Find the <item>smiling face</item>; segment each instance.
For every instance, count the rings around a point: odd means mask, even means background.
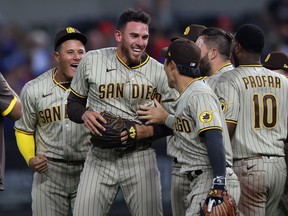
[[[148,43],[149,35],[149,29],[148,25],[141,22],[137,22],[131,21],[133,22],[128,22],[124,28],[120,30],[116,30],[115,33],[115,38],[118,44],[117,49],[117,53],[124,63],[128,65],[136,65],[140,63],[141,57],[144,53],[146,49]]]
[[[76,71],[78,65],[80,61],[84,56],[86,51],[85,50],[85,46],[79,40],[71,39],[73,40],[68,40],[64,42],[60,45],[58,50],[54,53],[54,58],[57,64],[57,81],[62,82],[67,81],[71,81]]]

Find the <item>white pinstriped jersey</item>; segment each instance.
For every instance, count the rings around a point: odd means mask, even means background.
[[[200,137],[199,134],[204,131],[212,129],[220,129],[223,133],[224,144],[226,149],[226,161],[231,167],[232,163],[232,151],[230,143],[228,131],[225,123],[225,119],[221,109],[221,106],[216,95],[210,87],[202,81],[196,80],[190,84],[174,103],[176,103],[176,107],[173,130],[174,130],[174,136],[170,139],[174,139],[173,145],[169,145],[166,152],[171,156],[177,158],[178,162],[182,164],[181,172],[194,170],[211,168],[210,162],[208,156],[206,145]]]
[[[233,155],[235,159],[239,159],[243,158],[252,157],[256,155],[269,155],[284,156],[284,149],[283,151],[284,141],[287,137],[288,99],[288,80],[284,76],[267,69],[259,65],[241,65],[228,73],[224,73],[219,77],[216,92],[221,101],[227,122],[235,123],[237,126],[232,141]]]
[[[89,131],[84,125],[73,123],[75,122],[70,121],[66,112],[67,106],[67,99],[69,92],[64,86],[60,84],[54,79],[55,69],[52,69],[25,84],[21,92],[20,97],[23,104],[23,115],[19,120],[15,122],[15,129],[27,134],[34,134],[36,149],[36,154],[44,154],[48,157],[57,158],[68,160],[84,160],[89,148]]]
[[[208,77],[204,79],[210,87],[214,90],[215,90],[217,83],[218,80],[222,73],[226,72],[230,70],[234,69],[234,66],[230,63],[223,65],[216,73],[211,76],[208,76]]]
[[[163,65],[147,55],[146,60],[137,66],[131,68],[124,63],[116,54],[116,48],[105,48],[88,52],[82,60],[79,65],[70,87],[73,93],[79,97],[88,98],[89,107],[93,110],[99,112],[106,110],[122,117],[140,122],[137,118],[136,110],[140,104],[150,105],[154,103],[151,99],[162,97],[162,99],[167,99],[171,97],[170,92],[173,93],[168,86],[167,78],[164,69]]]

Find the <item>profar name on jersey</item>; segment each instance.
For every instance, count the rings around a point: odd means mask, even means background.
[[[251,88],[281,88],[281,81],[279,77],[275,76],[245,76],[247,77],[242,77],[242,79],[244,83],[246,89]]]

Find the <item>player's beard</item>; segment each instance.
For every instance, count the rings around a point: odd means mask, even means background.
[[[209,74],[209,73],[211,69],[211,65],[208,58],[208,52],[205,56],[200,59],[199,67],[201,75],[204,76],[210,75]]]
[[[127,59],[127,63],[126,61],[125,63],[130,66],[134,66],[139,65],[141,60],[141,56],[143,55],[143,51],[139,56],[138,58],[134,57],[133,52],[131,47],[126,48],[128,47],[122,45],[121,48],[122,52],[122,54],[123,52]]]

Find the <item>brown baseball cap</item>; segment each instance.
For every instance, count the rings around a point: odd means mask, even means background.
[[[67,28],[60,30],[56,35],[54,45],[55,43],[55,49],[62,43],[66,41],[71,39],[75,39],[80,41],[84,44],[82,45],[86,45],[87,41],[87,40],[86,36],[76,29],[72,27],[67,27]]]
[[[197,39],[202,31],[206,29],[207,27],[203,25],[196,24],[192,24],[188,26],[187,26],[184,31],[182,35],[181,36],[172,38],[171,41],[173,41],[180,38],[184,38],[190,40],[194,42],[196,42]]]
[[[285,71],[286,72],[288,72],[288,57],[285,53],[279,52],[271,52],[271,53],[267,55],[267,56],[262,64],[265,68],[267,68],[271,70],[277,70],[281,69]]]
[[[199,63],[201,54],[200,49],[193,41],[187,39],[181,38],[173,41],[169,46],[162,49],[160,54],[161,56],[174,61],[176,64],[180,64],[191,68],[197,68]]]

